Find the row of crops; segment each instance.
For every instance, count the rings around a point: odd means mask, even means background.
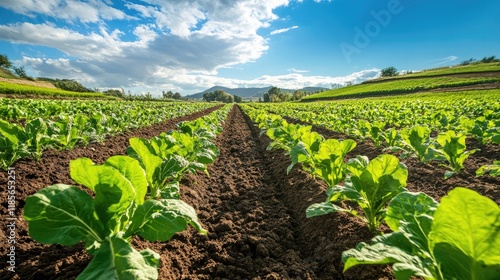
[[[500,244],[499,231],[500,210],[494,201],[470,189],[459,187],[452,190],[439,202],[424,193],[407,191],[408,168],[397,157],[413,156],[424,162],[438,160],[449,168],[448,177],[461,170],[465,159],[474,151],[468,150],[465,144],[466,137],[475,137],[478,141],[490,145],[499,145],[500,112],[499,103],[487,98],[465,98],[461,100],[432,99],[417,101],[392,101],[302,104],[241,106],[245,112],[272,141],[269,147],[282,149],[290,156],[291,162],[288,171],[298,164],[314,177],[323,180],[327,185],[325,202],[310,205],[306,211],[306,217],[312,217],[339,212],[347,213],[365,222],[376,236],[368,243],[360,242],[357,247],[342,252],[344,271],[361,264],[393,264],[393,273],[397,279],[410,279],[413,275],[429,279],[496,279],[500,273]],[[311,126],[288,123],[282,116],[291,117],[326,127],[360,141],[369,139],[386,148],[388,152],[371,159],[361,154],[348,160],[347,154],[356,147],[357,142],[351,139],[327,139],[312,130]],[[498,174],[499,161],[484,167],[481,172],[490,171],[493,176]],[[381,235],[381,223],[389,226],[390,232]]]
[[[342,88],[331,91],[327,91],[322,93],[303,98],[306,100],[314,100],[322,98],[340,98],[361,96],[365,97],[369,95],[382,95],[408,93],[438,89],[469,86],[476,85],[500,83],[500,78],[487,78],[481,77],[477,78],[471,77],[467,78],[453,77],[425,77],[425,78],[402,80],[404,79],[396,79],[393,81],[389,81],[382,83],[370,83],[344,87]]]
[[[77,145],[87,145],[93,142],[102,142],[109,136],[118,134],[128,130],[147,126],[205,109],[213,106],[212,104],[202,103],[157,103],[106,101],[69,101],[17,99],[0,99],[0,168],[6,169],[19,159],[32,156],[37,161],[42,155],[43,151],[50,148],[57,149],[72,149]]]
[[[84,271],[79,275],[77,279],[157,279],[160,255],[148,248],[138,252],[131,244],[133,236],[139,236],[146,240],[164,242],[170,239],[175,233],[183,230],[190,224],[200,233],[207,234],[198,221],[196,211],[189,205],[180,199],[180,191],[179,182],[185,174],[197,171],[207,171],[207,164],[213,163],[219,152],[213,141],[222,130],[222,125],[231,107],[227,105],[207,115],[192,121],[178,124],[178,130],[168,131],[150,139],[130,137],[126,155],[111,156],[102,165],[94,164],[89,158],[81,158],[70,161],[70,176],[74,181],[89,189],[85,191],[78,187],[60,184],[47,187],[28,197],[24,209],[24,216],[29,224],[29,234],[36,241],[46,244],[60,244],[68,246],[83,242],[87,251],[93,258]],[[87,194],[90,189],[93,195]]]
[[[285,105],[267,104],[254,104],[259,108],[326,128],[346,135],[351,138],[363,141],[369,139],[377,146],[399,154],[403,158],[414,155],[422,162],[438,161],[446,165],[449,170],[444,176],[449,177],[463,169],[465,160],[477,150],[467,148],[466,143],[467,137],[471,137],[483,144],[500,145],[500,95],[497,93],[489,95],[474,95],[474,98],[467,97],[455,98],[435,98],[359,101],[305,104],[301,103],[290,103]],[[490,164],[480,169],[478,173],[491,172],[499,175],[500,169],[498,159]]]

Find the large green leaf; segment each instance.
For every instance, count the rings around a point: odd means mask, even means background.
[[[154,151],[151,151],[149,147],[146,139],[136,138],[129,138],[130,146],[127,150],[127,154],[137,158],[145,169],[149,184],[154,184],[154,175],[156,168],[164,161],[160,157],[153,154]]]
[[[11,124],[8,122],[0,119],[0,134],[4,135],[3,136],[3,137],[8,138],[10,142],[16,144],[16,145],[21,141],[22,143],[22,139],[26,137],[24,131],[21,126],[13,124]]]
[[[133,187],[135,191],[135,202],[138,204],[143,204],[145,196],[147,192],[148,183],[146,177],[145,172],[142,168],[137,160],[133,158],[126,156],[114,156],[106,159],[105,165],[110,166],[116,169],[130,182]]]
[[[132,218],[132,224],[127,233],[127,235],[137,234],[142,237],[150,241],[168,241],[174,234],[183,230],[189,225],[193,226],[200,233],[207,234],[199,222],[195,211],[191,206],[181,200],[173,199],[161,199],[159,200],[149,200],[138,207]]]
[[[495,202],[471,190],[463,188],[456,188],[443,198],[435,213],[433,226],[429,238],[437,261],[441,264],[442,272],[451,278],[464,279],[497,279],[500,275],[500,208]]]
[[[378,236],[372,239],[371,244],[367,244],[363,242],[359,243],[356,248],[342,252],[342,260],[344,263],[344,272],[354,266],[361,264],[389,264],[393,263],[393,270],[395,275],[398,280],[403,279],[410,279],[411,275],[426,277],[433,280],[432,272],[423,260],[418,256],[411,253],[411,246],[406,237],[400,232],[395,232],[389,234]]]
[[[94,164],[91,159],[87,158],[79,158],[76,160],[70,160],[70,177],[76,182],[90,189],[95,192],[95,186],[99,183],[99,179],[97,175],[96,170],[92,168]]]
[[[420,255],[430,259],[431,257],[429,251],[428,236],[432,225],[434,213],[438,204],[433,198],[423,193],[402,192],[392,199],[388,207],[385,219],[386,222],[393,231],[401,231],[408,240],[409,242],[413,244],[411,253]]]
[[[436,208],[437,203],[433,199],[422,193],[403,193],[395,197],[390,203],[386,220],[392,229],[398,231],[373,238],[370,245],[361,242],[356,249],[352,249],[343,253],[343,260],[345,264],[345,270],[357,264],[379,264],[394,263],[393,268],[396,279],[409,279],[412,275],[424,277],[428,279],[497,279],[500,275],[500,209],[495,202],[468,189],[457,188],[441,199],[441,204]]]
[[[86,158],[80,158],[70,162],[70,174],[75,181],[86,186],[95,191],[95,206],[97,214],[103,224],[112,223],[108,225],[109,229],[114,230],[115,226],[121,221],[121,216],[126,213],[130,209],[132,202],[136,200],[136,192],[131,182],[117,169],[110,165],[96,165]],[[119,158],[112,160],[113,164],[118,164]],[[84,176],[88,176],[86,180]]]
[[[95,242],[102,242],[104,234],[103,226],[97,219],[94,212],[94,201],[89,195],[76,187],[59,184],[57,185],[49,186],[26,198],[26,204],[24,208],[24,217],[29,223],[29,234],[36,241],[47,244],[51,244],[58,243],[64,245],[73,245],[83,240],[88,248],[91,245]]]
[[[355,176],[352,176],[352,180],[358,190],[366,192],[370,196],[374,196],[381,198],[394,193],[395,191],[397,192],[406,186],[406,182],[408,175],[408,169],[394,156],[385,154],[379,156],[371,161],[367,167],[359,177]]]
[[[146,280],[156,280],[158,277],[159,255],[149,249],[139,252],[132,247],[130,243],[116,236],[112,236],[105,242],[101,246],[90,263],[82,273],[76,278],[79,280],[108,280],[112,279],[121,280],[133,280],[137,279]]]

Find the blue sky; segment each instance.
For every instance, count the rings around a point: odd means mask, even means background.
[[[488,0],[477,1],[467,0],[328,0],[240,0],[236,1],[192,0],[164,1],[160,0],[128,1],[104,0],[71,1],[67,0],[0,0],[0,54],[5,54],[17,66],[23,66],[31,76],[74,79],[91,88],[122,88],[135,94],[150,92],[157,95],[164,90],[177,91],[184,95],[199,92],[216,85],[231,87],[255,87],[274,86],[293,89],[309,86],[331,87],[332,84],[357,83],[377,76],[382,68],[393,66],[400,70],[418,70],[457,64],[470,58],[480,59],[486,56],[500,56],[500,1]]]

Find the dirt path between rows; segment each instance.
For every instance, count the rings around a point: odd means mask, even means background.
[[[321,184],[299,169],[294,169],[287,177],[286,170],[291,160],[280,151],[265,151],[270,139],[266,137],[259,137],[259,132],[239,108],[235,107],[227,119],[223,132],[217,139],[217,145],[221,151],[215,163],[209,166],[210,178],[202,174],[189,175],[182,183],[183,199],[195,207],[202,223],[209,232],[208,236],[197,235],[193,229],[181,233],[165,244],[157,244],[135,240],[137,247],[149,247],[156,251],[162,251],[162,266],[160,272],[160,279],[391,279],[387,266],[376,266],[352,270],[342,275],[341,252],[356,245],[359,241],[367,241],[373,236],[363,224],[346,215],[327,216],[310,219],[305,219],[305,210],[310,204],[325,200],[325,185]]]

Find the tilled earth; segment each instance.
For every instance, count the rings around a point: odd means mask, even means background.
[[[259,131],[236,105],[226,120],[223,131],[215,140],[221,152],[215,163],[209,166],[209,178],[203,172],[186,176],[181,183],[183,199],[195,208],[202,224],[209,232],[208,236],[200,235],[193,228],[177,234],[167,243],[149,242],[135,237],[132,242],[137,249],[150,248],[161,254],[160,279],[392,279],[389,266],[364,266],[342,273],[341,251],[354,247],[361,241],[368,241],[374,236],[363,223],[346,214],[329,215],[309,219],[305,218],[305,209],[312,203],[324,201],[326,185],[313,179],[297,166],[287,176],[286,169],[291,160],[280,151],[265,151],[270,139],[264,136],[259,137]],[[23,209],[25,197],[44,187],[56,183],[74,184],[68,174],[69,159],[85,156],[98,163],[115,154],[124,154],[130,137],[139,136],[148,138],[173,128],[180,119],[174,119],[169,123],[111,138],[102,145],[98,144],[68,152],[48,152],[39,163],[24,159],[15,165],[17,189],[18,209]],[[69,247],[57,245],[43,245],[35,242],[27,235],[27,225],[20,210],[18,214],[16,254],[16,274],[6,271],[6,260],[0,263],[1,279],[74,279],[87,265],[91,258],[81,245]],[[471,157],[468,169],[458,176],[448,180],[443,180],[444,168],[436,165],[425,165],[410,159],[405,160],[410,172],[408,188],[413,191],[424,191],[438,199],[455,186],[468,186],[498,202],[500,179],[472,176],[475,166],[499,157],[498,147],[481,146],[482,150]],[[373,158],[383,152],[368,141],[358,144],[352,155],[363,154]],[[315,128],[326,137],[342,138],[346,137],[321,128]],[[2,216],[6,216],[7,206],[6,197],[2,196],[0,209]],[[0,184],[6,187],[7,177],[4,171],[0,176]],[[4,241],[0,246],[5,257],[8,250],[8,245]],[[2,219],[2,240],[5,240],[6,221]],[[207,111],[184,118],[193,120]]]

